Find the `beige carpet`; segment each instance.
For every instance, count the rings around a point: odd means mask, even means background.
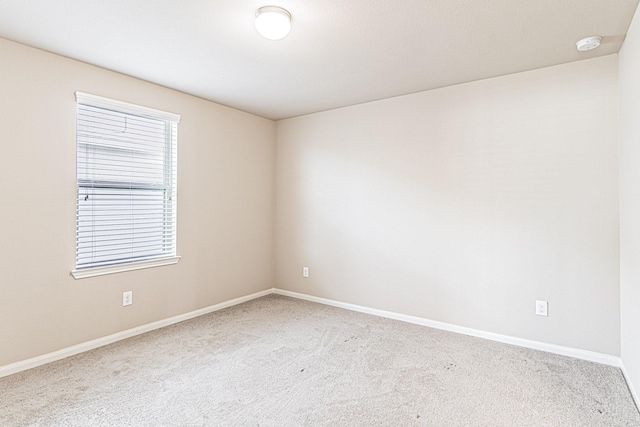
[[[619,369],[307,302],[272,295],[21,373],[0,380],[0,426],[420,426],[640,426],[640,417]]]

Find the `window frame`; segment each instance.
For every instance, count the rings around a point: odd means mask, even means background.
[[[108,110],[123,114],[144,117],[167,122],[169,128],[175,122],[175,139],[168,136],[171,140],[166,142],[165,149],[171,160],[169,178],[172,182],[170,195],[172,206],[170,213],[163,211],[163,221],[166,221],[166,216],[171,214],[173,236],[172,245],[172,253],[167,256],[159,256],[139,261],[124,260],[120,262],[116,261],[107,265],[78,267],[78,223],[76,223],[76,267],[70,272],[74,278],[78,279],[122,272],[175,264],[182,258],[177,255],[177,205],[177,146],[172,148],[172,143],[177,145],[177,127],[180,120],[180,115],[133,104],[77,91],[75,95],[76,101],[76,112],[80,112],[80,105]],[[78,165],[76,165],[76,221],[78,221],[78,191],[82,188]],[[78,136],[76,131],[76,163],[78,158],[79,149],[78,144]],[[76,130],[80,120],[76,117]]]

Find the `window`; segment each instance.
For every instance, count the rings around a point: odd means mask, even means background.
[[[72,273],[75,278],[79,278],[121,271],[176,263],[179,259],[176,255],[176,200],[177,126],[181,116],[82,93],[76,91],[77,109],[76,142],[77,146],[76,251],[76,268]]]

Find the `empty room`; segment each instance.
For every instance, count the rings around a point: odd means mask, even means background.
[[[640,426],[640,0],[337,1],[121,0],[4,0],[0,2],[0,112],[2,116],[0,170],[0,426]]]

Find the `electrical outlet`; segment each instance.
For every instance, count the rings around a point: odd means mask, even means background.
[[[132,291],[125,291],[127,292],[123,292],[123,306],[127,306],[132,304]]]
[[[537,299],[536,304],[536,315],[540,316],[544,316],[547,317],[548,315],[548,302],[546,301],[538,301]]]
[[[307,267],[303,267],[303,277],[308,278],[309,276],[309,268]]]

